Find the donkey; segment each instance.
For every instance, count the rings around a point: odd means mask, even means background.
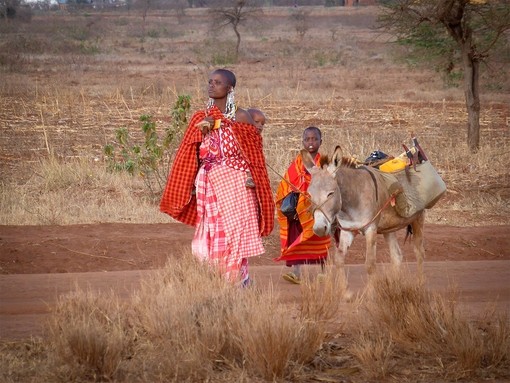
[[[348,249],[351,245],[357,233],[362,233],[366,239],[366,268],[369,275],[374,274],[376,267],[376,234],[382,234],[389,246],[391,261],[394,266],[399,267],[402,261],[402,253],[396,237],[396,231],[407,227],[407,234],[413,233],[414,238],[413,245],[420,275],[423,271],[424,251],[423,243],[424,209],[407,218],[400,217],[392,206],[396,194],[391,194],[378,170],[366,166],[356,167],[349,158],[342,157],[341,147],[337,146],[330,161],[317,168],[307,150],[301,151],[305,167],[312,176],[308,190],[314,210],[314,222],[313,231],[319,236],[331,235],[335,237],[336,247],[333,263],[345,278],[344,262]]]

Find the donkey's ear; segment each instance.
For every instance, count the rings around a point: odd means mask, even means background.
[[[312,169],[314,169],[316,166],[314,161],[310,153],[305,149],[301,149],[300,153],[303,161],[303,163],[308,172],[311,173]]]
[[[335,150],[332,157],[332,161],[330,162],[335,163],[334,164],[336,168],[339,164],[340,165],[342,158],[342,152],[343,152],[340,146],[338,144],[335,148]]]
[[[337,168],[341,163],[342,159],[342,150],[341,148],[338,144],[335,149],[330,162],[327,169],[332,174],[336,172]]]

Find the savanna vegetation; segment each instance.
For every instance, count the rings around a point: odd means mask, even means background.
[[[421,382],[475,381],[508,378],[510,338],[510,324],[506,315],[489,308],[475,320],[468,320],[459,309],[454,290],[446,296],[428,291],[423,283],[405,272],[385,271],[370,281],[364,294],[351,303],[352,310],[344,311],[338,297],[346,287],[330,272],[322,279],[307,280],[300,287],[302,298],[296,306],[282,305],[277,292],[271,289],[238,289],[204,268],[186,251],[181,251],[179,260],[171,259],[165,268],[155,271],[128,299],[115,292],[101,293],[77,288],[74,293],[61,297],[50,320],[44,337],[1,343],[1,377],[4,382],[35,382],[39,381],[72,382],[305,382],[316,381],[337,382],[398,381]]]
[[[405,47],[394,44],[390,36],[373,28],[380,10],[376,7],[264,7],[258,17],[250,17],[239,28],[242,40],[236,53],[237,35],[227,28],[218,29],[207,8],[168,10],[95,10],[90,8],[34,13],[29,21],[0,19],[0,225],[33,225],[108,222],[154,223],[170,221],[158,211],[158,198],[171,157],[179,141],[188,113],[205,105],[207,74],[216,67],[232,68],[238,77],[236,96],[240,106],[261,108],[269,119],[263,134],[268,168],[273,188],[300,147],[301,131],[308,125],[318,125],[324,133],[324,153],[340,144],[345,152],[363,161],[375,149],[397,156],[415,135],[448,186],[447,194],[427,215],[427,223],[464,226],[509,224],[510,100],[509,72],[480,68],[480,147],[472,154],[467,145],[467,114],[460,79],[443,75],[405,55]],[[0,376],[6,382],[71,381],[159,382],[206,381],[256,382],[271,381],[469,381],[509,379],[510,324],[507,317],[489,310],[474,321],[465,319],[457,310],[455,296],[436,295],[407,274],[384,273],[370,282],[364,295],[353,302],[353,317],[339,322],[338,283],[331,274],[322,283],[309,281],[301,286],[302,302],[291,308],[278,304],[277,292],[258,288],[239,291],[196,264],[185,250],[176,249],[176,258],[127,299],[113,292],[107,296],[81,290],[62,298],[47,328],[47,338],[1,343]]]

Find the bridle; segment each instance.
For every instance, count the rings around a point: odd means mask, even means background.
[[[342,226],[338,217],[338,215],[334,215],[332,220],[328,217],[322,208],[323,205],[332,197],[334,193],[331,193],[323,202],[312,209],[312,214],[314,215],[317,209],[321,211],[324,217],[330,225],[332,234],[336,229],[338,229],[351,232],[356,234],[364,232],[366,228],[374,222],[381,214],[384,209],[390,204],[394,207],[396,196],[404,191],[400,188],[392,193],[385,202],[378,210],[374,216],[366,223],[359,227],[351,228],[347,228]],[[364,166],[360,168],[367,171],[370,175],[374,183],[376,198],[376,202],[378,199],[378,192],[377,183],[375,177],[370,170],[369,170]],[[338,165],[332,174],[336,173],[340,167]],[[310,200],[313,206],[313,201]]]

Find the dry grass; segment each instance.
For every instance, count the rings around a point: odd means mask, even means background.
[[[105,163],[99,152],[89,156],[62,158],[53,154],[56,148],[51,148],[30,165],[30,175],[21,179],[5,178],[0,187],[0,223],[12,225],[35,224],[66,224],[108,222],[125,222],[148,223],[165,222],[169,219],[158,212],[158,194],[154,195],[144,186],[143,179],[125,174],[107,172]],[[504,149],[505,139],[500,142],[495,140],[483,145],[477,154],[468,156],[465,144],[449,137],[451,130],[436,131],[437,136],[432,135],[432,128],[418,136],[433,163],[448,184],[448,194],[427,214],[427,222],[432,223],[463,225],[509,224],[510,202],[508,187],[509,177],[506,165],[510,159],[510,153]],[[333,146],[340,142],[346,154],[353,155],[362,160],[373,150],[378,149],[390,154],[400,154],[399,142],[408,142],[412,133],[419,133],[419,130],[402,129],[391,134],[375,133],[370,129],[352,130],[318,124],[324,132],[324,152],[332,153]],[[275,190],[288,165],[298,152],[303,124],[289,127],[285,132],[271,121],[265,132],[265,150],[271,184]],[[353,121],[357,112],[353,110],[345,113],[353,113]],[[391,118],[381,113],[380,119]]]
[[[73,381],[86,380],[96,381],[109,380],[115,377],[124,359],[131,357],[133,350],[133,336],[127,330],[125,313],[126,309],[113,291],[108,294],[98,294],[91,291],[84,291],[77,289],[74,293],[60,299],[51,320],[48,337],[51,341],[50,350],[50,359],[54,358],[55,368],[46,370],[50,380],[56,380],[63,381],[68,378]]]
[[[287,165],[299,149],[302,130],[309,125],[318,125],[324,132],[324,152],[341,143],[347,153],[363,159],[376,148],[391,154],[400,154],[402,141],[408,143],[412,133],[417,135],[448,185],[449,193],[429,214],[428,222],[462,225],[507,224],[510,211],[508,131],[508,79],[498,77],[499,92],[494,92],[490,77],[482,77],[481,150],[477,155],[469,155],[465,143],[465,111],[462,89],[445,87],[439,76],[429,69],[411,69],[398,62],[400,52],[387,44],[389,38],[371,29],[376,16],[376,7],[328,9],[326,15],[320,6],[308,12],[312,27],[301,41],[290,22],[292,9],[282,8],[265,9],[263,18],[249,22],[243,32],[241,59],[238,63],[220,63],[214,56],[219,50],[227,51],[233,36],[228,30],[220,34],[210,32],[201,9],[188,10],[184,18],[168,11],[149,16],[144,37],[141,15],[135,13],[118,15],[114,22],[106,15],[77,14],[71,17],[38,16],[18,34],[15,25],[2,24],[1,45],[9,48],[3,56],[23,60],[17,71],[5,66],[4,80],[0,85],[0,142],[2,149],[2,224],[57,224],[123,221],[136,222],[161,222],[168,218],[155,214],[157,198],[140,188],[142,183],[122,177],[101,177],[104,145],[114,140],[114,129],[127,126],[137,136],[140,114],[151,114],[162,129],[168,124],[171,106],[179,94],[191,94],[194,109],[201,107],[208,73],[214,67],[226,65],[235,69],[239,83],[237,96],[241,106],[255,106],[265,110],[269,120],[264,135],[271,182],[275,189]],[[68,168],[84,166],[76,158],[88,163],[98,182],[115,183],[114,192],[106,192],[101,188],[91,188],[87,199],[77,197],[82,191],[83,181],[57,178],[63,183],[45,197],[39,195],[39,186],[48,182],[33,174],[52,176],[40,168],[62,166],[67,170],[52,169],[57,173],[82,171]],[[84,211],[75,215],[77,205]],[[335,39],[330,33],[336,27]],[[99,52],[89,51],[95,45]]]
[[[0,377],[4,382],[45,380],[55,382],[77,381],[150,382],[225,382],[394,381],[431,382],[496,380],[510,378],[510,323],[509,318],[488,308],[479,319],[468,320],[462,314],[453,293],[446,296],[430,292],[426,287],[426,281],[418,281],[406,272],[386,271],[372,278],[363,294],[350,304],[353,309],[340,314],[340,299],[344,286],[332,274],[312,281],[307,278],[301,287],[302,299],[297,305],[282,304],[271,287],[242,289],[228,283],[199,262],[187,251],[181,251],[162,269],[156,271],[128,296],[80,289],[61,298],[48,323],[48,332],[45,343],[38,339],[1,344]]]
[[[52,381],[208,381],[238,381],[238,376],[246,376],[248,381],[270,381],[288,378],[296,374],[311,361],[332,332],[337,333],[341,326],[335,323],[338,306],[337,293],[332,285],[333,280],[326,280],[320,285],[304,284],[303,289],[307,298],[301,307],[282,306],[271,287],[262,291],[256,288],[242,289],[232,285],[200,263],[189,252],[182,251],[161,270],[155,271],[151,278],[143,281],[140,287],[126,300],[111,292],[106,294],[77,288],[73,294],[61,297],[48,325],[48,345],[43,346],[35,342],[23,352],[7,344],[3,345],[2,374],[5,381],[12,381],[21,375],[15,368],[21,366],[26,378],[34,374],[34,370],[27,370],[22,361],[36,351],[39,357],[32,361],[37,365],[37,376]],[[318,303],[322,297],[333,304],[333,308]]]
[[[507,316],[487,310],[482,317],[474,321],[469,321],[459,312],[456,298],[453,292],[448,295],[428,292],[423,281],[416,281],[415,277],[407,273],[393,270],[378,275],[371,279],[365,297],[360,303],[358,315],[364,319],[358,328],[358,335],[354,337],[350,351],[359,364],[361,371],[370,379],[381,379],[391,376],[395,377],[403,375],[402,379],[418,370],[421,376],[417,381],[428,381],[434,376],[440,376],[446,380],[474,380],[507,376],[510,365],[510,322]]]
[[[145,188],[141,179],[120,173],[116,174],[108,172],[104,164],[82,158],[73,159],[62,163],[51,155],[48,160],[43,160],[34,167],[34,172],[30,178],[22,184],[0,184],[0,223],[12,225],[42,225],[119,222],[139,222],[143,223],[168,222],[160,213],[154,200]]]

